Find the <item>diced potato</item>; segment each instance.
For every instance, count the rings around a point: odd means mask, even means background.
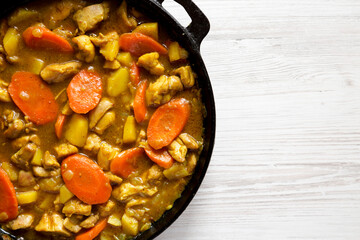
[[[41,190],[46,192],[55,193],[59,193],[59,191],[61,187],[64,183],[63,183],[61,175],[60,175],[58,176],[57,176],[49,178],[44,178],[39,180],[39,185]]]
[[[113,213],[115,214],[111,214],[108,219],[108,223],[113,226],[116,227],[120,227],[122,223],[121,222],[121,215],[118,213]]]
[[[104,56],[106,60],[111,61],[113,61],[116,57],[119,51],[119,41],[117,40],[113,41],[108,41],[104,47],[100,49],[100,53]]]
[[[131,217],[130,217],[126,214],[125,213],[122,217],[122,226],[124,233],[128,234],[129,235],[133,235],[133,236],[137,235],[138,231],[138,222],[135,218]]]
[[[20,8],[8,18],[8,22],[9,26],[14,26],[18,24],[19,23],[36,18],[39,14],[37,11],[25,9],[26,8]]]
[[[35,74],[39,75],[44,66],[45,62],[41,59],[37,58],[33,58],[31,61],[30,68],[30,72],[31,72]]]
[[[182,59],[186,59],[188,57],[188,53],[185,49],[181,48],[178,42],[172,42],[169,47],[168,49],[168,53],[170,61],[171,62],[173,62]]]
[[[9,56],[14,56],[16,53],[17,52],[20,39],[20,35],[17,30],[13,28],[9,28],[6,33],[3,39],[3,42],[4,48],[6,52]]]
[[[40,209],[45,210],[52,208],[54,205],[55,195],[46,194],[44,199],[42,201],[38,206]]]
[[[140,230],[142,232],[147,230],[151,227],[151,223],[150,222],[146,222],[148,223],[143,224]]]
[[[71,192],[70,191],[64,184],[60,189],[60,203],[64,204],[74,196],[75,195]]]
[[[133,32],[137,32],[151,37],[157,41],[158,39],[158,23],[156,22],[152,22],[150,23],[145,23],[141,24],[134,29]]]
[[[70,120],[67,126],[67,128],[64,135],[66,140],[68,141],[72,144],[79,147],[83,147],[85,145],[88,132],[88,119],[85,117],[79,114],[74,114]]]
[[[36,202],[36,201],[38,197],[38,192],[36,191],[30,191],[26,192],[21,192],[16,194],[17,200],[19,205],[23,205],[32,203]]]
[[[135,142],[137,137],[136,134],[136,124],[134,116],[128,116],[124,126],[123,137],[123,142],[126,143],[131,143]]]
[[[122,93],[126,91],[128,89],[128,85],[130,78],[130,74],[128,69],[126,68],[121,68],[111,74],[108,78],[107,85],[107,92],[110,96],[114,97],[118,96]]]
[[[41,149],[39,148],[37,148],[35,153],[32,159],[31,163],[32,165],[41,166],[42,164],[43,153]]]
[[[128,52],[122,52],[118,53],[118,54],[116,58],[122,65],[127,67],[131,67],[132,64],[134,60],[133,59],[130,53]]]
[[[3,162],[1,166],[2,168],[7,174],[11,181],[16,181],[18,180],[18,176],[19,172],[17,168],[10,163],[8,162]]]
[[[94,130],[94,131],[100,135],[103,134],[106,129],[112,125],[115,121],[115,113],[114,111],[110,111],[106,113],[105,114],[100,120],[97,124]]]

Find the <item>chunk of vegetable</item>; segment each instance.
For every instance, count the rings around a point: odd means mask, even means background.
[[[88,120],[85,116],[78,114],[73,114],[68,124],[67,123],[67,128],[64,135],[66,140],[70,142],[72,144],[79,147],[83,147],[85,145],[88,132]]]
[[[19,172],[18,169],[9,162],[3,162],[1,166],[3,170],[7,173],[8,176],[11,181],[17,181],[18,179]]]
[[[156,22],[152,22],[148,23],[143,23],[136,27],[133,31],[134,32],[136,32],[141,33],[150,37],[157,41],[158,41],[158,23]]]
[[[154,149],[149,146],[147,146],[144,148],[147,156],[154,162],[160,166],[164,168],[169,168],[173,165],[174,161],[174,160],[165,148],[157,150]]]
[[[159,107],[154,113],[150,119],[147,131],[148,141],[149,145],[155,149],[160,149],[170,144],[181,132],[187,122],[190,115],[190,104],[187,100],[183,98],[178,98],[180,99],[175,99]]]
[[[85,232],[76,236],[75,240],[91,240],[93,239],[100,234],[101,231],[106,227],[107,223],[107,219],[102,219],[92,228]]]
[[[74,194],[65,186],[67,185],[63,185],[60,189],[60,203],[64,204],[74,196]]]
[[[137,86],[140,81],[140,69],[138,65],[137,65],[135,61],[131,64],[130,71],[130,78],[133,85],[133,86]]]
[[[39,75],[44,66],[45,62],[41,59],[37,58],[33,58],[30,62],[30,72],[34,73],[35,74]]]
[[[77,197],[82,201],[88,204],[96,204],[105,203],[110,197],[112,189],[108,178],[97,164],[84,155],[75,154],[68,157],[62,162],[61,169],[61,174],[65,183],[67,188]]]
[[[17,200],[19,205],[23,205],[32,203],[36,202],[36,201],[38,197],[38,192],[36,191],[29,191],[25,192],[21,192],[16,194]]]
[[[125,213],[122,217],[122,226],[124,233],[134,236],[138,234],[138,230],[139,226],[138,221],[133,217],[131,217],[126,214]]]
[[[48,86],[42,81],[38,75],[28,72],[20,72],[22,71],[13,73],[11,81],[8,88],[9,93],[11,97],[14,102],[20,109],[24,114],[28,116],[31,121],[35,123],[40,125],[48,123],[53,121],[56,119],[59,107],[55,100],[54,96],[52,92]]]
[[[115,157],[112,161],[110,165],[110,170],[111,172],[124,178],[127,178],[131,173],[135,172],[136,168],[136,164],[137,158],[143,156],[144,151],[143,148],[141,148],[135,147],[137,148],[133,148],[123,151]]]
[[[120,68],[109,76],[107,80],[107,92],[110,96],[114,97],[118,96],[124,92],[128,89],[128,83],[130,79],[130,77],[129,70],[126,68]]]
[[[13,56],[16,55],[17,52],[20,39],[20,35],[16,29],[14,28],[9,28],[6,33],[3,39],[3,42],[4,48],[6,52],[9,56]]]
[[[28,47],[38,49],[53,50],[63,52],[73,52],[73,48],[69,42],[64,38],[56,34],[48,29],[44,27],[38,26],[28,27],[23,33],[23,36],[25,43]]]
[[[119,43],[116,39],[116,41],[111,41],[107,42],[105,46],[104,47],[100,49],[100,53],[104,56],[106,60],[111,61],[113,61],[116,57],[119,51]]]
[[[75,75],[69,84],[67,88],[67,93],[70,107],[74,112],[84,114],[95,108],[98,104],[102,96],[102,80],[99,74],[94,71],[90,71],[85,69]]]
[[[1,201],[0,208],[0,222],[11,220],[15,218],[18,214],[18,203],[14,187],[5,171],[1,168],[0,169],[0,197]]]
[[[121,215],[118,213],[114,213],[110,215],[107,222],[111,225],[115,227],[120,227],[122,223],[121,222]]]
[[[142,122],[145,118],[147,113],[146,102],[146,94],[147,84],[147,80],[145,80],[141,82],[137,88],[135,96],[133,105],[135,118],[138,123]]]
[[[119,52],[116,58],[123,66],[130,67],[134,60],[133,59],[130,53],[128,52]]]
[[[63,128],[65,124],[66,119],[66,115],[63,115],[65,114],[60,113],[57,118],[55,124],[55,133],[58,139],[60,139],[62,136]]]
[[[42,164],[43,153],[41,149],[38,147],[36,150],[31,162],[32,165],[41,166]]]
[[[89,114],[89,128],[92,129],[95,127],[98,122],[103,116],[106,112],[114,106],[114,104],[113,100],[103,97],[95,109],[91,110]]]
[[[53,193],[59,193],[60,189],[60,188],[63,184],[63,181],[60,175],[49,178],[44,178],[39,180],[39,185],[41,190],[46,192]]]
[[[169,45],[169,49],[168,52],[170,62],[173,62],[182,59],[186,59],[188,57],[188,53],[185,49],[181,48],[178,42],[173,42]]]
[[[136,56],[140,56],[146,53],[153,52],[157,52],[160,54],[167,54],[168,50],[154,39],[141,33],[125,33],[121,35],[119,40],[120,44],[120,48]]]
[[[186,167],[183,163],[178,163],[178,162],[174,164],[169,168],[164,170],[163,173],[166,178],[170,180],[176,180],[190,175]]]
[[[124,126],[123,137],[123,141],[125,144],[134,143],[136,140],[137,135],[136,134],[136,124],[134,116],[128,116]]]

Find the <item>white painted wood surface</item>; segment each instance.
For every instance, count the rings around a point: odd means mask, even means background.
[[[242,239],[246,240],[313,239],[341,240],[360,239],[360,0],[194,0],[209,18],[211,23],[211,31],[203,43],[201,49],[214,89],[217,111],[217,136],[212,160],[202,186],[190,205],[177,221],[156,239]],[[168,10],[175,10],[174,5],[165,0]],[[186,20],[186,16],[179,14],[180,20]]]

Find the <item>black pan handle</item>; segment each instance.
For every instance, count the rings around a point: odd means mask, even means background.
[[[208,33],[210,29],[210,23],[208,19],[192,0],[174,0],[178,3],[182,6],[183,6],[186,11],[189,15],[192,21],[186,28],[186,29],[193,37],[199,49],[202,41]],[[165,0],[154,0],[157,2],[161,5],[164,1]]]

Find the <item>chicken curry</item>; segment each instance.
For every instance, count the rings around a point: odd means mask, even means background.
[[[94,2],[79,0],[62,0],[58,1],[36,1],[17,9],[0,22],[0,218],[0,227],[28,239],[130,239],[146,230],[168,210],[172,208],[174,202],[181,194],[193,173],[202,148],[203,121],[204,109],[195,74],[188,59],[188,52],[166,33],[157,22],[121,1]]]

